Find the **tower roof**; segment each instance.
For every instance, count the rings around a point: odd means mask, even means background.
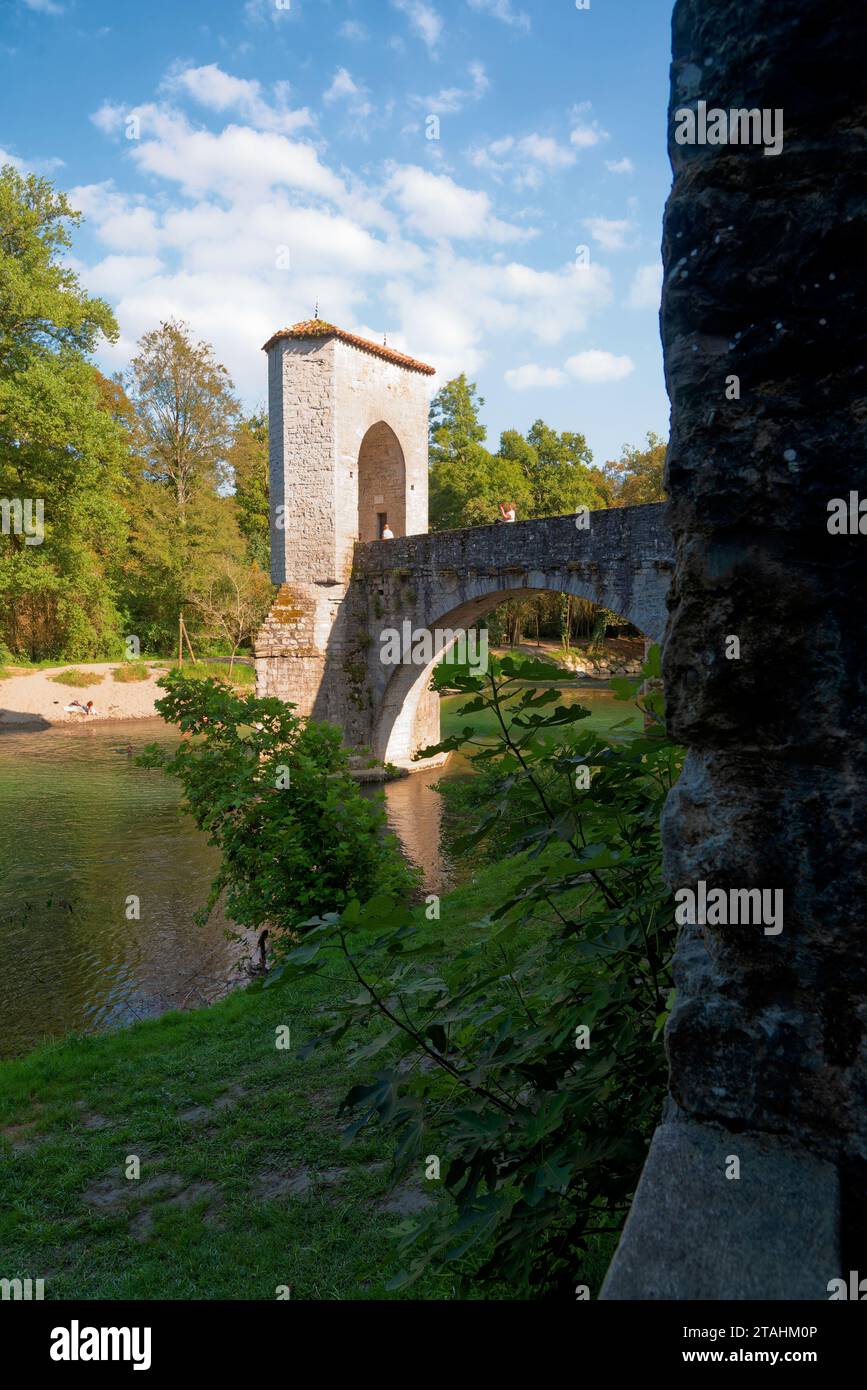
[[[334,337],[358,349],[405,368],[432,376],[437,372],[435,368],[385,346],[360,337],[319,319],[315,319],[298,323],[291,327],[279,330],[262,346],[266,352],[282,339],[305,339],[321,337]]]

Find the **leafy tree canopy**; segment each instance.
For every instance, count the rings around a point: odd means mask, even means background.
[[[268,572],[270,560],[269,463],[268,422],[264,409],[238,422],[227,459],[234,478],[239,527],[246,541],[248,557],[264,571]]]
[[[479,412],[486,402],[479,396],[476,384],[468,381],[464,373],[443,386],[431,402],[429,431],[430,437],[430,460],[432,465],[469,459],[473,446],[483,444],[486,437],[486,431],[479,419]]]
[[[667,446],[654,432],[648,432],[644,449],[624,444],[620,460],[607,464],[607,471],[614,488],[614,505],[625,506],[660,502],[665,500],[664,469]]]
[[[79,216],[47,181],[6,166],[0,172],[0,496],[45,514],[42,539],[31,543],[20,528],[0,536],[0,637],[12,652],[36,659],[53,654],[76,660],[120,649],[119,619],[109,575],[113,561],[123,542],[123,515],[115,497],[123,459],[123,438],[115,418],[104,408],[98,379],[87,358],[101,335],[113,341],[119,333],[109,305],[86,294],[73,271],[61,261]]]

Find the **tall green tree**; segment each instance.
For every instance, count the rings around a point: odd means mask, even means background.
[[[164,484],[175,496],[179,525],[185,525],[187,508],[201,490],[215,490],[228,480],[227,456],[239,410],[229,373],[216,359],[211,345],[202,341],[194,343],[187,325],[171,319],[143,336],[131,365],[131,397],[137,413],[142,448],[149,478]]]
[[[664,468],[667,449],[666,443],[653,432],[648,432],[644,449],[624,444],[620,460],[607,464],[607,471],[612,481],[614,489],[613,505],[620,506],[638,505],[666,501],[664,482]]]
[[[231,473],[228,460],[239,412],[231,379],[207,342],[194,342],[187,325],[170,320],[143,336],[129,370],[129,395],[135,415],[135,448],[130,485],[131,517],[129,584],[130,623],[144,645],[166,649],[172,642],[180,610],[196,595],[206,593],[220,559],[242,560],[246,549],[238,525],[236,504],[229,491]]]
[[[429,426],[430,444],[430,458],[432,465],[470,459],[473,446],[485,444],[486,430],[479,418],[479,412],[486,402],[479,396],[476,383],[469,382],[464,373],[445,384],[431,401]]]
[[[443,386],[431,402],[429,436],[431,469],[430,474],[430,526],[436,531],[490,523],[498,518],[498,504],[521,483],[519,471],[498,461],[485,447],[486,431],[478,416],[485,400],[479,396],[477,386],[462,374]]]
[[[238,524],[246,542],[248,558],[267,573],[270,563],[269,458],[268,420],[264,410],[239,420],[227,457],[234,479]]]
[[[0,498],[8,502],[0,539],[0,639],[15,653],[38,659],[48,657],[83,659],[110,651],[120,653],[120,623],[110,573],[123,539],[123,514],[116,497],[123,456],[123,438],[115,419],[104,409],[98,379],[88,359],[102,337],[115,341],[119,331],[108,304],[87,294],[63,258],[71,243],[71,231],[81,220],[64,195],[43,178],[22,175],[9,165],[0,170]],[[18,508],[45,515],[40,531],[23,534]]]
[[[538,418],[524,437],[512,429],[501,436],[500,455],[519,464],[529,490],[529,505],[526,515],[536,517],[570,514],[583,505],[594,509],[605,505],[605,499],[599,484],[598,470],[592,469],[592,454],[583,435],[569,432],[559,433]]]

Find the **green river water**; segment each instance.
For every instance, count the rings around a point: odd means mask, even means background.
[[[148,743],[173,737],[160,719],[0,733],[0,1056],[20,1055],[42,1040],[69,1032],[103,1030],[215,996],[235,972],[244,948],[226,938],[227,923],[218,911],[204,929],[193,922],[217,866],[217,855],[181,808],[179,787],[162,773],[137,767],[133,757]],[[389,821],[409,858],[422,867],[428,891],[445,891],[461,880],[463,867],[450,862],[441,847],[442,798],[430,786],[435,779],[467,772],[466,762],[457,754],[442,771],[393,782],[384,787]],[[592,726],[602,729],[630,714],[631,707],[615,702],[608,689],[597,687],[572,691],[566,697],[592,709]],[[454,714],[461,701],[443,701],[443,734],[465,723]],[[129,915],[128,898],[138,896],[140,918]]]

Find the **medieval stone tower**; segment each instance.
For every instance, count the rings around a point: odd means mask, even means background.
[[[350,746],[370,745],[372,715],[354,675],[363,659],[346,605],[356,541],[378,541],[387,526],[396,538],[428,532],[428,412],[432,367],[316,319],[278,332],[265,344],[269,373],[271,573],[280,590],[256,642],[257,692],[292,702],[300,713],[340,725]]]

